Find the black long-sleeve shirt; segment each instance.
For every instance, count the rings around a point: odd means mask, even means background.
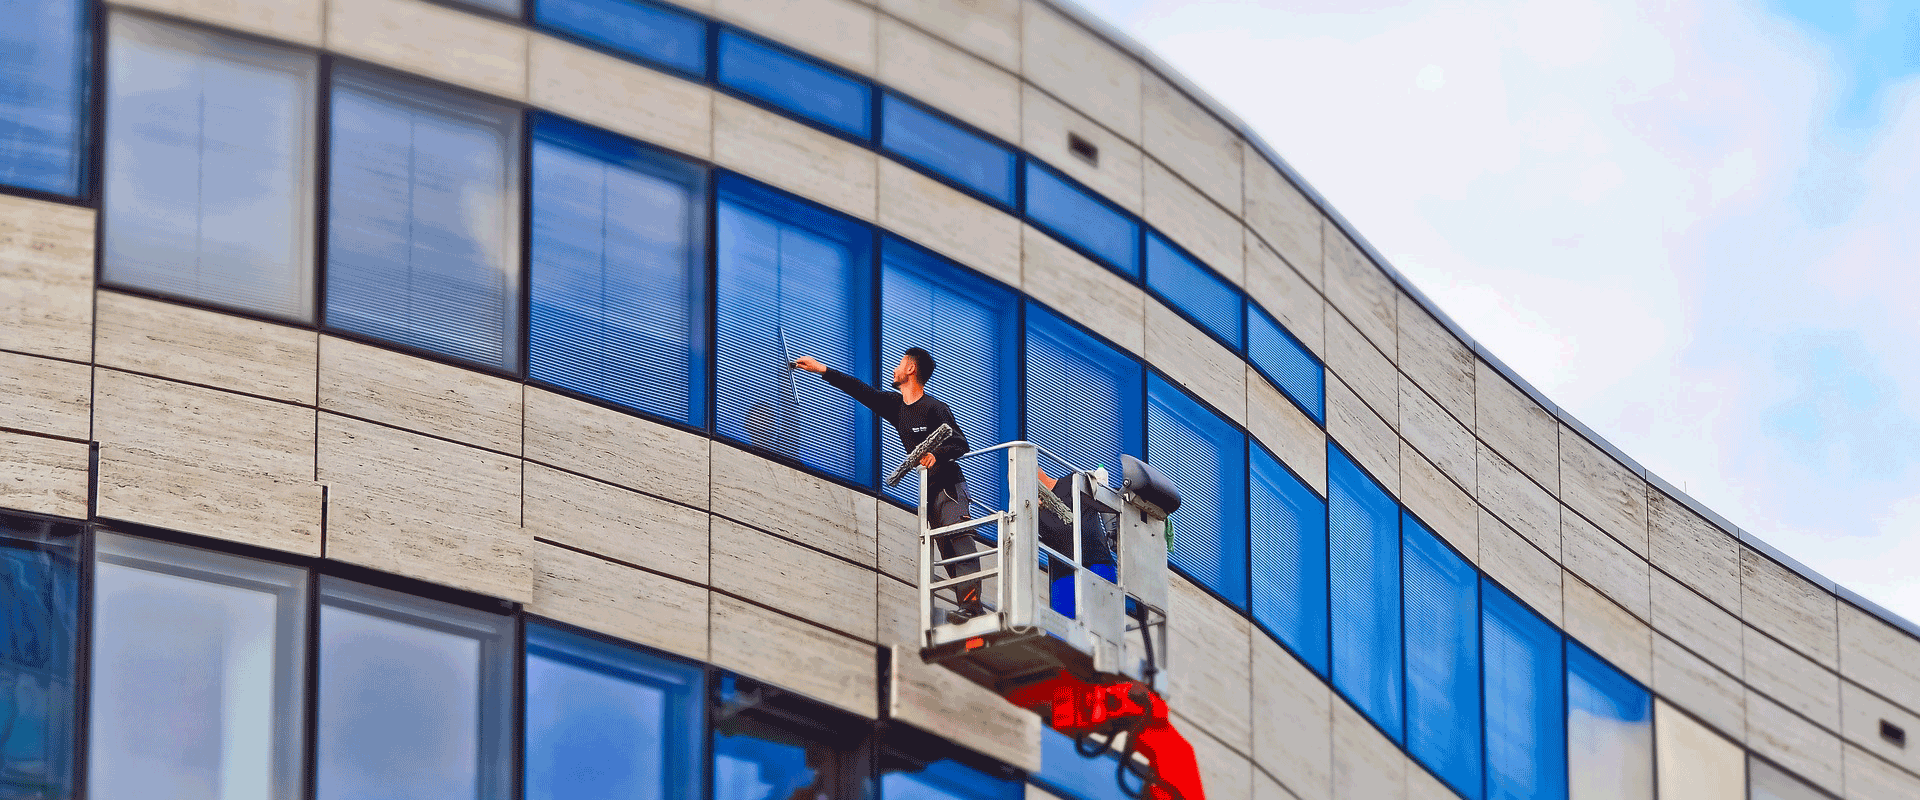
[[[901,393],[879,390],[843,372],[830,368],[823,376],[826,381],[873,411],[877,416],[893,425],[905,450],[910,452],[943,423],[951,426],[955,433],[932,451],[936,457],[935,465],[929,470],[929,495],[954,487],[963,477],[955,459],[971,450],[964,432],[946,403],[931,394],[924,394],[916,403],[906,403]]]

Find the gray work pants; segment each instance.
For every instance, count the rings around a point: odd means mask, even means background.
[[[937,492],[930,499],[929,519],[934,529],[959,523],[971,517],[970,511],[971,499],[964,479],[959,481],[950,489]],[[941,560],[978,552],[976,539],[971,535],[960,533],[938,539],[936,548]],[[980,583],[975,581],[955,586],[962,608],[980,605]],[[978,559],[947,564],[947,577],[953,578],[979,571]]]

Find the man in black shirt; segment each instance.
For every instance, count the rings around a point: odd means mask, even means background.
[[[807,356],[794,360],[793,367],[822,375],[827,382],[852,397],[894,427],[904,449],[910,452],[943,423],[952,427],[954,434],[922,458],[921,465],[927,467],[928,516],[934,528],[956,524],[970,518],[971,499],[960,467],[954,459],[970,451],[964,432],[944,401],[925,392],[925,381],[934,373],[935,361],[927,350],[915,346],[907,350],[892,373],[891,384],[897,391],[882,391]],[[975,616],[983,612],[979,581],[958,585],[961,617]],[[941,559],[977,552],[972,536],[956,535],[939,540]],[[978,560],[953,563],[947,570],[950,578],[978,571]]]

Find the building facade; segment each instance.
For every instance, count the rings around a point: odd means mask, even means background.
[[[1797,564],[1634,463],[1503,367],[1406,282],[1246,128],[1146,53],[1075,8],[1038,0],[110,0],[7,0],[0,49],[0,601],[0,798],[1117,798],[1113,761],[1083,759],[1035,719],[916,657],[914,493],[876,480],[902,456],[897,440],[844,395],[780,365],[801,354],[877,382],[910,345],[941,358],[929,389],[951,403],[975,445],[1029,438],[1087,468],[1141,454],[1176,478],[1187,500],[1173,518],[1172,704],[1216,800],[1360,798],[1920,798],[1920,630]]]

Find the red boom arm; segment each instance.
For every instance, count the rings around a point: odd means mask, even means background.
[[[1145,797],[1151,800],[1204,800],[1204,792],[1193,748],[1171,723],[1169,710],[1163,699],[1143,684],[1132,681],[1101,684],[1084,681],[1062,671],[1051,678],[1012,691],[1005,698],[1016,705],[1040,713],[1051,728],[1079,739],[1090,734],[1113,736],[1122,732],[1130,734],[1126,752],[1121,753],[1123,766],[1130,761],[1130,753],[1137,752],[1146,758],[1146,769],[1134,771],[1143,778]]]

